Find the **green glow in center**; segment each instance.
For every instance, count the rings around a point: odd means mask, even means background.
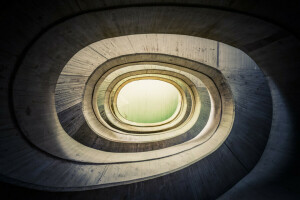
[[[133,122],[140,123],[155,123],[164,121],[171,117],[175,112],[179,105],[180,95],[179,91],[171,84],[164,81],[147,79],[145,80],[141,80],[133,81],[125,85],[120,91],[117,98],[117,107],[120,114],[126,119]]]

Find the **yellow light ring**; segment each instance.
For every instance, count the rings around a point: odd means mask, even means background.
[[[113,91],[109,93],[109,101],[113,100],[108,104],[110,108],[110,109],[121,122],[131,125],[139,127],[155,127],[167,124],[174,120],[176,118],[178,118],[179,112],[183,110],[182,109],[183,105],[186,105],[186,98],[184,92],[180,86],[175,82],[171,80],[166,78],[162,78],[156,75],[148,75],[144,77],[138,77],[132,78],[128,80],[123,83],[118,87],[113,89]],[[180,95],[179,101],[178,101],[175,112],[172,115],[172,116],[165,120],[160,122],[152,123],[141,123],[133,122],[124,118],[120,113],[118,108],[117,105],[117,99],[120,92],[123,87],[129,83],[138,80],[158,80],[163,81],[169,83],[175,87],[178,91]],[[116,89],[115,93],[112,92]]]
[[[112,122],[112,123],[123,129],[127,130],[136,131],[137,125],[136,127],[134,123],[128,122],[130,123],[126,123],[125,118],[123,122],[122,119],[124,118],[117,118],[119,117],[117,112],[113,111],[113,109],[117,110],[116,108],[112,108],[113,103],[108,102],[110,98],[112,98],[116,97],[116,94],[113,94],[113,96],[109,97],[109,93],[110,94],[114,93],[114,89],[115,91],[117,86],[118,87],[124,82],[125,82],[129,79],[130,79],[134,78],[135,80],[143,78],[145,76],[152,76],[152,78],[154,78],[168,81],[169,82],[177,85],[177,89],[180,91],[183,101],[182,106],[178,113],[179,114],[174,113],[175,117],[170,119],[166,122],[160,123],[160,126],[153,127],[151,128],[143,127],[139,128],[139,131],[147,131],[149,128],[149,132],[153,132],[157,130],[163,130],[171,128],[175,126],[178,126],[178,123],[182,123],[182,120],[186,118],[184,118],[187,111],[187,107],[189,106],[189,113],[195,107],[191,108],[191,105],[187,105],[186,103],[187,101],[185,92],[182,90],[181,86],[178,86],[175,82],[169,81],[167,80],[168,76],[163,75],[159,74],[147,74],[143,75],[139,75],[125,78],[117,83],[118,84],[112,83],[107,90],[105,100],[105,112],[109,112],[107,114],[108,118],[111,114],[113,116],[108,119]],[[181,85],[184,84],[184,90],[187,90],[189,97],[190,98],[192,102],[188,104],[190,104],[194,102],[193,95],[193,91],[183,82],[181,82]],[[174,77],[168,77],[179,82],[180,80]],[[118,77],[118,79],[128,76],[128,73],[126,76]],[[127,126],[125,127],[121,125],[125,123]],[[139,71],[140,74],[144,71]],[[115,117],[114,120],[110,118]],[[156,73],[160,73],[157,70]],[[110,87],[111,88],[114,87],[111,91]],[[169,122],[169,124],[165,123]],[[98,112],[95,113],[99,114]],[[120,124],[120,126],[117,125]],[[164,78],[159,78],[162,77]],[[119,80],[115,81],[116,82]]]
[[[165,71],[157,71],[157,70],[153,68],[155,66],[152,66],[152,69],[148,69],[144,70],[145,71],[151,73],[155,73],[159,72],[163,74],[167,74],[171,73],[175,78],[179,78],[186,79],[185,83],[187,80],[188,84],[187,88],[192,88],[190,92],[191,92],[191,98],[195,98],[193,101],[198,103],[196,104],[197,108],[191,113],[194,115],[190,115],[188,119],[183,122],[179,128],[167,131],[156,133],[147,134],[143,134],[141,135],[145,136],[149,136],[154,138],[150,140],[145,140],[150,142],[154,139],[158,139],[156,135],[155,138],[154,135],[166,134],[167,133],[166,137],[159,137],[161,141],[162,140],[169,139],[177,136],[187,131],[191,128],[198,118],[200,110],[200,101],[197,90],[194,86],[193,87],[194,83],[184,76],[183,75],[172,72]],[[109,82],[104,80],[107,76],[108,75],[103,75],[98,81],[94,89],[93,96],[93,103],[94,111],[97,117],[101,122],[104,126],[109,127],[110,125],[105,122],[100,115],[98,108],[96,97],[99,89],[104,82]],[[143,69],[140,71],[134,71],[126,73],[129,75],[120,75],[120,79],[127,76],[136,74],[137,73],[143,73]],[[121,68],[129,65],[123,65],[121,66],[116,67],[113,69],[108,71],[107,73],[112,74],[113,71],[118,69],[122,69],[122,71],[128,71],[126,70]],[[130,134],[125,132],[118,132],[118,129],[114,129],[112,126],[111,129],[112,130],[119,133],[126,134]],[[98,132],[102,137],[104,133],[102,129],[102,132]],[[141,134],[137,134],[129,133],[132,135],[140,136]],[[101,90],[108,90],[110,91],[111,89],[102,88]],[[130,140],[130,142],[138,142],[135,140]],[[188,123],[190,119],[193,119],[190,124]],[[139,66],[139,62],[134,65]],[[199,81],[198,82],[199,87],[201,85]],[[91,128],[97,129],[97,127],[93,127]],[[138,141],[143,142],[139,138]],[[110,138],[111,134],[107,136]],[[124,142],[124,140],[122,141],[120,140],[119,142]],[[111,78],[112,82],[114,78]],[[198,95],[195,97],[194,94]],[[109,105],[107,103],[104,105]],[[164,66],[160,66],[158,67],[162,67]],[[107,110],[108,110],[108,106],[107,106]],[[117,79],[116,82],[118,82]],[[184,129],[181,128],[184,127]],[[200,129],[199,132],[201,131]]]

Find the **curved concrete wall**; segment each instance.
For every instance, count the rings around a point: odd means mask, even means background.
[[[163,33],[188,35],[216,40],[234,46],[248,54],[264,72],[268,81],[268,85],[245,71],[243,75],[237,70],[246,64],[242,54],[237,55],[241,58],[233,66],[229,55],[239,54],[239,52],[220,51],[218,61],[225,77],[232,83],[247,88],[250,80],[255,85],[250,91],[231,87],[237,106],[237,114],[234,123],[234,128],[226,142],[217,151],[206,158],[186,168],[174,173],[147,181],[121,186],[78,193],[49,193],[38,191],[16,188],[20,192],[38,198],[43,194],[47,198],[85,197],[90,198],[99,195],[108,198],[151,199],[183,199],[212,199],[220,196],[225,199],[282,198],[297,198],[299,169],[298,156],[299,149],[296,123],[299,117],[299,87],[296,81],[298,77],[297,72],[299,61],[299,25],[297,20],[289,20],[299,8],[291,3],[283,6],[275,1],[270,2],[236,1],[227,2],[211,1],[207,3],[201,2],[185,1],[185,5],[179,2],[170,3],[154,7],[150,1],[141,2],[129,1],[116,2],[72,1],[22,3],[11,5],[2,4],[9,9],[4,9],[3,27],[7,27],[7,31],[2,33],[1,54],[1,129],[1,168],[2,180],[6,182],[22,184],[15,180],[8,178],[7,175],[25,179],[34,179],[41,183],[55,180],[61,187],[69,187],[68,182],[65,178],[84,170],[87,178],[72,177],[81,183],[90,180],[87,171],[94,171],[94,166],[81,166],[76,163],[68,163],[35,148],[24,136],[17,122],[13,109],[17,111],[22,108],[14,108],[12,104],[12,88],[17,69],[32,53],[32,48],[37,42],[48,48],[49,53],[72,43],[72,48],[63,49],[47,63],[54,66],[57,60],[64,66],[69,58],[82,48],[91,43],[101,39],[126,35],[146,33]],[[68,23],[69,19],[74,19],[56,39],[60,42],[53,43],[54,40],[42,41],[43,36],[52,31],[58,31],[57,26]],[[68,169],[47,180],[40,179],[40,174],[50,168],[57,172],[69,164]],[[53,71],[42,71],[43,66],[29,64],[27,69],[32,68],[31,74],[41,69],[37,76],[47,73],[50,78]],[[259,128],[262,134],[254,133],[248,126]],[[271,90],[272,102],[268,94],[263,91],[269,86]],[[70,131],[79,129],[79,122],[77,127],[69,125]],[[43,55],[35,60],[41,62],[48,55]],[[80,103],[71,113],[80,112]],[[2,185],[9,191],[16,186]],[[31,109],[24,109],[28,115],[34,114]],[[36,187],[24,181],[23,186]],[[272,120],[271,130],[266,122]],[[95,34],[95,41],[87,36]],[[230,164],[223,157],[230,157]],[[40,166],[38,170],[32,171],[35,166]],[[93,13],[91,18],[86,17],[89,13]],[[65,118],[62,110],[60,119]],[[101,179],[103,174],[93,178]],[[34,89],[24,87],[29,92]],[[246,127],[242,119],[247,119]],[[21,96],[24,90],[17,91]],[[263,98],[255,99],[256,94]],[[270,111],[272,106],[273,112],[272,119]],[[214,160],[219,160],[218,164],[214,164]],[[246,156],[251,151],[253,156]],[[97,31],[88,28],[93,26]],[[80,21],[83,25],[77,26]],[[20,165],[23,169],[20,174]],[[98,19],[96,24],[93,19]],[[261,111],[253,112],[253,109]]]

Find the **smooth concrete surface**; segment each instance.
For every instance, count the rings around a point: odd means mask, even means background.
[[[1,33],[1,166],[2,181],[10,184],[2,183],[2,189],[13,198],[19,194],[34,199],[77,199],[94,199],[100,196],[104,199],[212,199],[219,197],[223,199],[299,199],[299,138],[296,124],[299,118],[299,84],[297,84],[299,60],[299,28],[298,15],[299,5],[292,2],[268,1],[177,1],[165,3],[161,6],[148,5],[153,1],[42,1],[12,3],[4,1],[1,25],[7,29]],[[58,25],[65,23],[76,15],[96,12],[101,8],[105,8],[105,15],[98,19],[95,27],[100,27],[94,34],[102,38],[144,33],[164,33],[189,35],[216,40],[241,49],[253,59],[257,65],[253,65],[253,69],[262,69],[268,81],[253,76],[246,70],[241,74],[233,70],[245,64],[242,59],[232,67],[230,59],[220,51],[218,63],[223,62],[223,73],[229,83],[235,82],[243,88],[251,82],[258,84],[250,90],[244,90],[231,87],[236,104],[236,115],[233,128],[228,139],[217,151],[198,162],[177,172],[150,180],[120,186],[81,192],[54,193],[33,190],[25,188],[39,188],[25,181],[21,183],[16,179],[8,178],[16,175],[24,180],[37,180],[36,183],[55,182],[62,187],[71,187],[69,180],[76,180],[86,184],[92,177],[101,179],[102,176],[89,175],[89,170],[93,171],[95,166],[82,165],[59,159],[39,150],[28,141],[21,131],[13,112],[19,109],[12,106],[12,85],[17,69],[27,56],[31,54],[32,45],[41,40],[40,37]],[[91,20],[84,18],[85,26],[80,26],[74,21],[73,26],[68,26],[68,36],[60,32],[59,42],[53,43],[54,39],[43,44],[50,52],[60,46],[66,47],[68,43],[72,43],[73,47],[59,52],[48,65],[57,66],[56,59],[61,60],[60,68],[65,65],[68,59],[80,49],[91,43],[87,35],[93,31],[87,27]],[[249,126],[260,127],[258,132],[244,127],[245,121],[240,121],[244,116]],[[40,174],[51,172],[56,172],[44,179]],[[265,91],[269,86],[271,90],[272,100]],[[73,36],[83,30],[82,35],[76,40]],[[52,70],[35,74],[39,76],[46,72],[51,77]],[[26,109],[28,115],[32,114],[32,108]],[[255,94],[266,97],[256,99]],[[253,117],[259,117],[260,120],[252,121]],[[44,67],[35,64],[36,69]],[[44,56],[35,59],[42,61]],[[231,51],[230,55],[240,53]],[[268,128],[272,120],[271,130]],[[231,70],[226,72],[230,65]],[[56,81],[50,82],[55,85]],[[252,156],[248,156],[250,151]]]

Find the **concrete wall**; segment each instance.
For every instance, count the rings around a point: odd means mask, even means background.
[[[185,1],[186,8],[181,2],[165,3],[163,7],[143,6],[142,2],[128,1],[104,1],[100,2],[88,1],[32,1],[13,4],[6,2],[2,3],[3,7],[1,26],[7,29],[1,33],[1,123],[1,172],[5,171],[12,176],[19,170],[17,166],[29,166],[23,169],[31,169],[35,166],[40,166],[38,171],[22,171],[22,178],[34,178],[41,183],[46,180],[39,180],[39,173],[50,167],[54,172],[68,163],[39,150],[32,145],[21,132],[13,111],[12,98],[12,85],[15,73],[34,44],[40,41],[40,37],[60,24],[66,23],[71,18],[82,13],[94,12],[98,9],[106,8],[99,13],[110,13],[100,18],[95,25],[99,31],[94,32],[98,39],[140,33],[165,33],[189,35],[212,39],[239,48],[249,55],[264,72],[268,80],[268,84],[271,89],[273,114],[271,131],[266,130],[264,121],[271,116],[258,112],[244,116],[242,111],[246,110],[250,111],[257,106],[264,108],[271,105],[267,101],[263,101],[258,104],[251,104],[253,96],[247,94],[245,90],[235,91],[234,96],[238,102],[237,107],[241,111],[235,122],[236,132],[235,137],[230,137],[218,151],[191,166],[169,175],[146,181],[127,185],[78,193],[50,193],[26,189],[4,184],[3,189],[7,191],[15,191],[39,199],[42,194],[44,198],[93,198],[100,195],[104,198],[153,199],[200,199],[213,199],[220,196],[225,199],[250,199],[257,198],[264,199],[297,198],[299,172],[298,154],[299,150],[299,139],[296,123],[299,118],[299,87],[297,83],[297,70],[299,62],[299,23],[297,19],[299,8],[298,4],[269,1],[260,2],[250,1],[214,1],[204,2]],[[79,50],[90,43],[85,35],[90,29],[87,28],[92,21],[81,17],[86,26],[75,26],[67,27],[68,36],[62,35],[59,43],[51,44],[53,41],[44,42],[44,47],[53,47],[52,51],[61,46],[73,45],[73,49],[65,49],[52,60],[66,61]],[[253,139],[244,136],[261,136],[250,129],[245,129],[240,121],[240,117],[248,118],[248,123],[256,124],[264,133],[257,147],[253,144]],[[231,72],[227,72],[228,79],[235,81],[243,87],[250,83],[244,81],[243,77]],[[260,83],[255,76],[249,78],[262,87],[253,88],[253,94],[266,95],[261,88],[267,87],[265,83]],[[74,162],[71,167],[63,173],[65,177],[72,177],[72,173],[78,173],[82,168]],[[68,184],[59,176],[53,176],[62,186]],[[225,154],[231,157],[233,162],[229,165],[223,159]],[[255,157],[247,157],[244,153],[249,151],[254,152]],[[16,181],[5,176],[1,180],[13,183]],[[220,59],[224,64],[225,69],[228,64],[220,52]],[[74,32],[82,33],[79,38],[72,38]],[[230,145],[236,143],[243,144],[241,149]],[[260,117],[259,121],[251,122],[252,117]],[[214,164],[215,159],[224,161],[222,164]],[[263,149],[264,152],[260,160],[256,165]],[[14,160],[18,160],[16,165],[11,164]],[[27,114],[31,114],[31,109],[27,109]],[[264,143],[268,140],[265,150]],[[114,6],[119,6],[114,9],[109,9]],[[41,68],[41,66],[29,66],[32,67]],[[231,176],[233,171],[237,176]],[[144,1],[148,5],[152,2]],[[81,179],[82,183],[88,179]],[[27,183],[22,184],[28,187]],[[15,192],[10,195],[15,196]],[[35,58],[39,60],[44,58]],[[243,65],[242,61],[239,66]]]

